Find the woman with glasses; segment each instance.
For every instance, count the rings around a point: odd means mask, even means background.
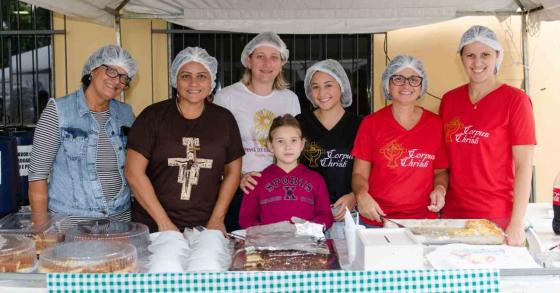
[[[352,180],[352,188],[355,195],[362,222],[371,227],[383,226],[383,217],[400,219],[407,218],[437,218],[437,213],[444,206],[448,180],[447,169],[447,160],[442,135],[442,127],[439,117],[417,105],[417,101],[427,90],[427,80],[423,65],[420,60],[410,56],[399,55],[389,63],[382,76],[382,87],[385,98],[392,101],[392,104],[364,118],[358,131],[352,153],[355,157]]]
[[[241,174],[241,158],[244,153],[238,127],[234,117],[227,109],[208,102],[207,98],[214,88],[218,64],[216,59],[208,54],[206,50],[198,47],[188,47],[177,54],[172,63],[170,71],[171,84],[177,91],[177,97],[154,104],[144,109],[134,123],[129,136],[127,158],[125,173],[135,196],[132,208],[133,220],[148,225],[151,231],[182,230],[187,227],[204,226],[209,229],[225,231],[224,219],[231,200],[238,186]]]
[[[504,51],[492,30],[482,26],[473,26],[463,34],[458,51],[469,82],[450,91],[444,95],[440,107],[440,114],[444,128],[444,137],[449,155],[450,171],[450,186],[446,206],[441,213],[444,218],[485,218],[493,221],[505,230],[507,243],[511,245],[520,246],[525,244],[524,217],[530,196],[533,153],[536,142],[535,129],[531,100],[524,92],[499,81],[496,76],[504,56]]]
[[[114,45],[107,45],[95,51],[87,60],[82,70],[82,87],[77,91],[66,96],[49,101],[38,122],[35,131],[29,170],[29,197],[32,211],[40,215],[50,212],[68,215],[75,221],[91,218],[107,218],[123,221],[130,221],[130,190],[124,177],[124,166],[127,137],[127,129],[133,124],[134,116],[130,106],[114,99],[127,89],[137,70],[137,64],[126,50]],[[33,220],[39,223],[47,219],[39,216]]]

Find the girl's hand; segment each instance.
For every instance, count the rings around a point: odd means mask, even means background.
[[[368,192],[363,194],[359,194],[356,196],[357,200],[358,210],[362,216],[370,220],[374,220],[378,222],[382,222],[380,216],[386,216],[386,215],[378,204],[371,196]]]
[[[338,208],[338,211],[333,217],[335,221],[343,221],[344,219],[346,208],[350,211],[355,207],[356,203],[356,199],[353,193],[349,193],[339,198],[332,206],[332,208]]]
[[[258,183],[258,181],[253,177],[260,177],[262,176],[260,172],[248,172],[243,175],[240,181],[240,189],[246,194],[248,194],[252,189],[253,191],[255,187]]]

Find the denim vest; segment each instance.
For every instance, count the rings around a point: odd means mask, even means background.
[[[119,171],[123,183],[119,192],[112,200],[108,200],[103,194],[101,185],[96,170],[97,147],[99,136],[99,125],[89,109],[82,89],[66,96],[54,100],[56,105],[58,115],[61,145],[57,153],[53,164],[48,187],[48,208],[57,213],[83,217],[104,217],[120,213],[130,208],[130,189],[124,177],[124,168],[127,138],[122,126],[131,127],[134,117],[130,106],[112,99],[109,104],[109,117],[106,124],[106,134],[110,139],[116,154]]]

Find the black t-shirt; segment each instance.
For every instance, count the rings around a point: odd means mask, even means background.
[[[178,111],[175,100],[166,100],[147,107],[139,116],[134,123],[130,131],[127,147],[138,152],[150,161],[145,171],[155,190],[157,197],[170,218],[179,229],[201,225],[206,225],[215,205],[224,170],[225,165],[244,155],[238,126],[232,114],[226,109],[216,105],[207,103],[201,116],[195,119],[185,119]],[[152,231],[157,229],[156,223],[138,203],[133,203],[132,212],[133,221],[144,223],[148,225]]]
[[[331,130],[327,130],[313,113],[314,112],[302,113],[296,117],[300,124],[302,129],[303,135],[306,139],[306,146],[300,157],[300,161],[309,168],[318,172],[322,175],[326,182],[330,196],[331,203],[333,203],[342,196],[351,192],[351,183],[353,163],[354,159],[351,153],[353,146],[355,137],[362,118],[350,112],[346,111],[340,120]]]

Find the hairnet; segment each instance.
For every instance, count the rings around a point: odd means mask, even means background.
[[[174,59],[171,66],[170,71],[171,84],[175,89],[177,86],[177,77],[180,67],[189,62],[194,61],[199,63],[205,67],[211,76],[212,84],[211,92],[215,88],[216,82],[215,82],[217,71],[218,63],[216,59],[208,54],[206,50],[199,47],[187,47],[178,53]]]
[[[83,67],[82,72],[82,76],[88,75],[95,69],[103,64],[107,65],[111,65],[118,66],[124,69],[127,73],[130,78],[134,77],[137,71],[137,65],[135,61],[129,53],[124,49],[118,46],[114,45],[107,45],[100,48],[90,55]]]
[[[241,55],[241,62],[245,68],[247,67],[246,60],[253,51],[259,47],[264,46],[268,46],[277,49],[280,53],[282,61],[282,65],[286,63],[289,57],[289,51],[286,46],[286,45],[282,40],[276,33],[270,32],[263,32],[254,37],[244,48]]]
[[[352,103],[352,95],[351,86],[349,80],[343,67],[335,60],[331,59],[327,59],[316,63],[314,65],[307,69],[304,82],[305,92],[308,100],[315,106],[315,102],[312,96],[312,88],[311,81],[314,74],[318,71],[326,73],[332,76],[338,83],[340,87],[341,91],[341,103],[343,107],[349,107]]]
[[[399,55],[392,59],[385,69],[382,75],[383,92],[386,99],[391,100],[392,98],[389,89],[389,85],[390,77],[402,70],[406,68],[409,68],[415,71],[419,76],[423,78],[421,86],[421,90],[419,98],[426,92],[427,88],[427,79],[423,64],[420,60],[414,57],[405,55]]]
[[[495,74],[499,69],[504,57],[504,51],[495,34],[492,30],[486,27],[478,25],[475,25],[468,29],[462,36],[458,50],[459,53],[461,53],[463,48],[467,45],[475,42],[479,42],[486,45],[499,52],[497,58],[496,63]]]

